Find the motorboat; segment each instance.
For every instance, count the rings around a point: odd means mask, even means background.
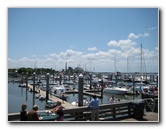
[[[41,101],[42,101],[46,99],[46,97],[42,95],[39,97],[40,102]]]
[[[90,85],[88,84],[83,86],[84,90],[90,90]]]
[[[64,85],[65,91],[71,90],[71,87],[68,85]]]
[[[37,95],[36,93],[36,97],[37,99],[42,95],[38,93]]]
[[[89,102],[87,98],[83,98],[83,106],[87,106]],[[78,106],[78,100],[77,98],[75,102],[74,100],[71,104],[75,106]]]
[[[139,92],[146,91],[148,91],[149,87],[149,86],[142,82],[138,83],[135,83],[135,90]]]
[[[51,100],[47,100],[46,104],[45,105],[46,110],[47,109],[56,107],[57,105],[57,103]]]
[[[52,95],[53,95],[65,101],[66,101],[68,96],[65,92],[66,90],[64,86],[60,85],[57,85],[53,87],[52,90]]]
[[[108,93],[114,94],[123,95],[129,92],[129,90],[124,87],[106,87],[103,91],[103,92]]]
[[[23,84],[19,84],[18,87],[22,87],[25,88],[27,86]]]

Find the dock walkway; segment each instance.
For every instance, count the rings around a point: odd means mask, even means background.
[[[62,105],[63,107],[68,109],[75,108],[75,106],[70,103],[69,103],[58,98],[52,95],[50,97],[50,93],[49,95],[49,99],[55,102],[60,101],[62,102]],[[40,94],[44,96],[46,96],[46,92],[42,90],[40,90]],[[33,86],[29,84],[28,83],[28,87],[32,89],[33,89]]]

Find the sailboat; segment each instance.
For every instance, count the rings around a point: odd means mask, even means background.
[[[140,61],[140,66],[142,67],[140,68],[140,74],[139,74],[139,77],[135,77],[135,82],[141,83],[142,81],[143,83],[147,83],[147,80],[146,77],[148,76],[146,75],[146,65],[145,65],[145,59],[144,59],[143,51],[142,51],[142,44],[141,44],[141,61]],[[144,70],[144,74],[143,74],[143,70]],[[144,62],[143,61],[144,60]],[[143,63],[144,63],[144,64]]]
[[[123,95],[128,93],[129,91],[126,87],[120,86],[117,84],[117,77],[119,73],[120,75],[120,72],[117,72],[116,61],[115,59],[115,85],[110,85],[105,88],[104,88],[103,92],[113,94]]]

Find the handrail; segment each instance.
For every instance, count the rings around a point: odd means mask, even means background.
[[[131,101],[124,101],[116,103],[109,104],[105,104],[99,105],[99,119],[102,121],[108,121],[112,120],[123,119],[127,117],[133,117],[133,112],[134,108],[133,105],[134,103],[132,102],[139,102],[137,101],[139,100]],[[91,108],[90,108],[86,106],[82,107],[77,107],[69,109],[64,109],[64,121],[90,121],[91,119],[90,115],[91,113]],[[12,114],[8,114],[8,121],[12,121],[19,120],[19,113],[10,113]],[[149,106],[147,102],[151,101],[151,98],[147,98],[145,99],[140,99],[139,101],[142,102],[140,101],[144,102],[145,106]],[[155,107],[151,108],[153,109],[152,111],[154,111],[154,110]]]

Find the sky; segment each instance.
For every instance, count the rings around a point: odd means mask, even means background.
[[[124,72],[158,72],[159,56],[159,9],[157,8],[8,8],[8,68],[18,68],[22,67],[41,68],[51,68],[57,70],[65,69],[65,63],[67,62],[68,67],[80,67],[86,70],[94,72],[117,72],[115,71]],[[141,43],[142,45],[142,66],[141,63]]]

